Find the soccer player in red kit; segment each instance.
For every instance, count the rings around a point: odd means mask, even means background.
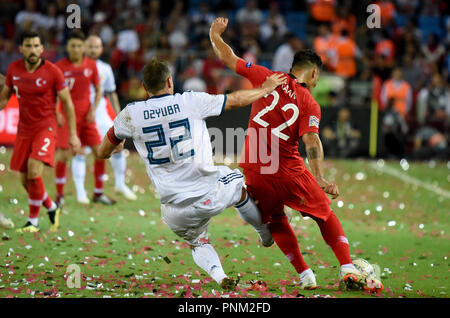
[[[81,31],[77,30],[71,33],[68,37],[66,48],[69,57],[59,60],[56,64],[62,71],[68,85],[75,109],[77,133],[81,141],[82,146],[90,146],[95,156],[94,169],[94,176],[95,180],[93,201],[102,203],[108,205],[113,204],[116,202],[103,193],[103,188],[105,169],[105,161],[97,159],[97,148],[101,142],[101,138],[95,120],[95,111],[102,96],[100,85],[100,80],[95,60],[84,57],[85,43],[85,36]],[[58,149],[56,169],[57,202],[62,202],[64,194],[64,187],[66,180],[66,166],[70,156],[67,143],[68,131],[62,115],[58,113],[60,125],[58,129],[57,149]],[[95,88],[96,92],[96,97],[92,106],[90,99],[90,87],[91,83]]]
[[[53,166],[55,150],[57,125],[56,112],[56,96],[60,99],[66,113],[69,130],[68,135],[68,144],[73,151],[77,151],[81,143],[76,134],[74,107],[71,100],[69,91],[65,83],[63,74],[54,64],[41,58],[44,49],[40,38],[37,33],[26,31],[21,36],[19,49],[23,56],[23,59],[11,63],[6,74],[6,82],[0,94],[0,111],[4,108],[13,92],[17,97],[19,102],[19,121],[17,135],[10,164],[11,169],[21,173],[21,181],[28,193],[29,201],[29,218],[24,227],[17,230],[21,232],[39,232],[38,217],[41,205],[45,206],[48,210],[51,226],[50,231],[58,230],[59,222],[60,207],[48,197],[43,181],[42,174],[44,165]]]
[[[319,136],[319,125],[321,117],[321,109],[310,93],[319,79],[322,62],[319,56],[311,50],[302,50],[295,54],[291,70],[287,77],[287,83],[277,88],[271,93],[253,103],[250,117],[249,126],[241,158],[240,166],[244,171],[248,192],[257,203],[262,215],[263,223],[268,223],[274,240],[300,275],[300,288],[313,289],[317,287],[315,276],[302,257],[297,239],[284,212],[284,204],[315,220],[320,228],[324,240],[331,247],[341,266],[340,273],[340,285],[349,289],[364,288],[374,291],[382,288],[381,281],[375,284],[353,266],[349,251],[349,244],[339,221],[329,206],[331,202],[326,194],[331,194],[333,199],[340,195],[336,184],[325,179],[323,165],[324,154]],[[252,82],[254,87],[260,86],[263,81],[274,72],[264,67],[247,63],[236,56],[232,50],[223,40],[221,35],[226,28],[228,20],[224,18],[217,18],[213,23],[210,30],[210,37],[215,53],[224,64]],[[313,173],[306,168],[298,150],[300,137],[304,141],[309,165]]]

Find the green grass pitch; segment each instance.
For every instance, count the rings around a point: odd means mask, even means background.
[[[255,291],[242,287],[236,292],[224,292],[193,261],[189,247],[161,222],[159,203],[145,171],[144,165],[134,152],[128,158],[127,182],[138,192],[138,200],[130,203],[113,193],[113,175],[109,163],[107,167],[108,179],[105,192],[119,200],[116,205],[109,207],[92,203],[86,207],[77,204],[69,167],[66,189],[66,202],[61,219],[61,228],[58,233],[48,233],[49,223],[44,207],[41,212],[39,221],[41,232],[20,234],[10,229],[0,229],[0,297],[254,297],[338,297],[355,298],[380,297],[399,298],[434,297],[447,298],[449,293],[450,221],[450,164],[437,162],[411,163],[401,166],[398,161],[340,160],[326,160],[327,177],[337,182],[341,193],[340,197],[333,201],[332,208],[340,219],[349,240],[352,258],[362,257],[379,266],[385,290],[376,296],[361,291],[343,292],[338,290],[338,263],[331,250],[324,242],[314,221],[304,218],[297,212],[288,210],[291,224],[296,232],[306,261],[315,272],[319,288],[313,291],[301,291],[297,286],[298,278],[293,268],[276,245],[269,248],[261,247],[252,228],[241,221],[234,209],[228,209],[211,221],[210,236],[228,275],[240,278],[241,284],[258,278],[268,283],[268,291]],[[1,147],[0,152],[0,212],[14,221],[16,228],[24,224],[28,215],[27,196],[19,181],[19,176],[8,169],[11,150]],[[81,273],[80,289],[67,283],[68,273],[68,267],[71,263],[79,266]],[[55,191],[53,169],[45,168],[44,179],[48,193],[54,198]],[[385,167],[393,168],[403,176],[414,178],[417,182],[393,176],[384,172]],[[86,188],[92,194],[93,182],[92,173],[87,172]],[[92,169],[92,158],[88,158],[88,169]]]

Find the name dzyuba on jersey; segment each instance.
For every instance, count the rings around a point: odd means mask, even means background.
[[[175,105],[171,105],[156,109],[152,110],[144,110],[144,119],[154,119],[171,115],[181,112],[178,104],[173,104]]]

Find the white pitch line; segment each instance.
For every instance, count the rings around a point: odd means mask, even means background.
[[[450,191],[445,190],[439,187],[410,176],[394,168],[386,166],[380,167],[375,163],[373,163],[372,166],[374,168],[378,171],[388,174],[408,183],[421,187],[442,196],[450,200]]]

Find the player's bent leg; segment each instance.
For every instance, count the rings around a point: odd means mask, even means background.
[[[21,228],[16,231],[19,232],[35,232],[39,231],[38,222],[38,218],[43,197],[45,193],[45,189],[43,181],[41,176],[42,174],[44,163],[40,161],[35,159],[29,158],[27,164],[27,187],[29,207],[29,216],[26,224]]]
[[[21,183],[22,185],[25,189],[27,192],[27,180],[28,180],[27,176],[27,172],[24,172],[20,174],[21,176]]]
[[[89,204],[90,202],[87,196],[85,188],[86,162],[86,156],[83,151],[83,153],[77,153],[72,159],[72,174],[75,187],[76,191],[76,195],[78,203],[85,204]]]
[[[262,245],[266,247],[270,247],[274,242],[271,232],[270,232],[268,224],[263,224],[262,221],[261,213],[253,200],[247,192],[245,188],[242,188],[242,196],[240,202],[234,205],[242,219],[252,226],[258,234],[260,238]]]
[[[289,223],[288,218],[281,210],[280,212],[272,215],[272,220],[270,224],[270,228],[272,235],[280,250],[284,253],[299,275],[300,279],[300,288],[305,289],[315,289],[317,286],[314,274],[304,260],[300,250],[298,241],[296,236]]]
[[[116,201],[105,194],[103,189],[104,185],[104,178],[106,166],[106,161],[98,158],[98,145],[94,146],[90,145],[95,157],[94,168],[94,176],[95,180],[94,185],[94,191],[93,202],[100,203],[107,205],[112,205],[116,203]]]
[[[318,224],[325,242],[330,246],[337,258],[340,264],[339,283],[340,289],[355,290],[366,290],[372,292],[380,292],[383,288],[381,282],[369,277],[355,267],[352,263],[349,250],[349,243],[346,237],[343,229],[336,215],[332,212],[326,221],[322,220],[322,219],[311,216]]]
[[[133,201],[137,199],[136,194],[127,186],[125,182],[126,166],[126,157],[122,151],[112,155],[110,159],[111,165],[113,169],[114,175],[115,184],[114,188],[115,192],[119,193],[129,200]]]
[[[44,163],[41,161],[31,158],[30,159],[29,157],[28,162],[27,179],[34,179],[42,176],[43,171],[44,167]]]
[[[55,173],[56,177],[55,179],[57,195],[56,202],[62,206],[64,202],[64,188],[67,180],[66,177],[66,169],[67,163],[70,158],[69,150],[65,149],[57,149],[56,162]]]
[[[30,219],[28,220],[33,226],[37,228],[38,224],[37,220],[34,220],[33,216],[38,216],[40,209],[40,204],[47,208],[49,217],[51,224],[50,231],[53,232],[57,230],[59,226],[59,219],[61,210],[59,205],[52,201],[45,190],[45,186],[41,175],[43,170],[44,163],[31,157],[28,161],[28,167],[27,176],[28,182],[27,186],[29,195],[30,215]],[[37,229],[32,229],[33,231]]]
[[[132,201],[137,200],[136,194],[127,186],[125,182],[126,166],[126,158],[123,151],[111,155],[110,162],[113,170],[115,183],[114,187],[114,191],[124,196],[128,200]],[[113,125],[113,121],[100,108],[100,104],[96,112],[96,121],[98,130],[103,139],[109,129]]]
[[[192,255],[195,263],[201,268],[209,274],[221,287],[226,290],[232,290],[235,288],[236,284],[235,280],[227,276],[224,271],[218,255],[214,248],[211,244],[207,243],[208,244],[201,244],[197,246],[193,246],[192,251]]]
[[[333,251],[341,266],[346,265],[352,265],[352,261],[350,256],[348,239],[346,237],[343,229],[336,215],[332,211],[326,221],[316,217],[309,215],[311,217],[315,220],[319,227],[324,240],[330,247]]]
[[[236,286],[236,282],[225,274],[219,257],[213,246],[209,243],[208,234],[208,227],[210,219],[207,217],[199,217],[193,205],[183,208],[171,205],[161,204],[161,214],[163,222],[178,236],[184,239],[191,246],[193,259],[196,264],[205,271],[220,285],[225,289],[232,289]]]

